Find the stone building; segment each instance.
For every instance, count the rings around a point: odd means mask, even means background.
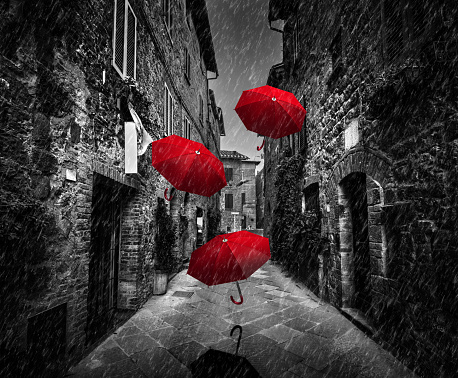
[[[125,125],[139,118],[144,128],[136,121],[139,142],[145,131],[155,140],[168,135],[177,134],[203,143],[219,158],[219,136],[224,130],[221,111],[208,87],[208,80],[217,78],[218,74],[205,0],[158,1],[110,0],[75,2],[10,0],[1,3],[0,108],[1,139],[0,166],[0,226],[2,242],[0,262],[1,312],[0,340],[2,376],[34,376],[45,369],[53,376],[59,376],[110,331],[122,314],[136,310],[151,294],[154,271],[155,209],[168,184],[151,165],[151,148],[138,158],[137,173],[125,173]],[[203,225],[203,241],[206,240],[206,213],[211,206],[219,208],[219,195],[209,198],[177,192],[168,206],[178,228],[176,254],[180,261],[188,258],[196,244],[198,221]]]
[[[261,169],[256,175],[255,179],[256,191],[256,229],[262,229],[264,222],[264,169]]]
[[[314,212],[321,225],[321,236],[328,241],[315,259],[316,275],[319,279],[319,294],[355,319],[372,326],[377,338],[397,356],[423,376],[453,376],[457,370],[458,323],[455,315],[458,306],[457,263],[458,133],[456,99],[457,87],[457,7],[453,1],[317,1],[292,1],[270,0],[268,17],[272,30],[283,34],[283,61],[271,68],[267,84],[292,92],[308,112],[301,132],[278,140],[269,139],[265,148],[265,236],[273,236],[277,193],[282,190],[281,183],[274,184],[278,165],[300,155],[304,158],[296,195],[302,212]]]
[[[235,151],[229,151],[221,150],[221,157],[224,167],[226,176],[227,186],[221,190],[221,206],[222,212],[221,228],[223,232],[233,232],[245,229],[256,229],[256,190],[255,175],[256,165],[260,163],[259,161],[252,161],[246,156]]]

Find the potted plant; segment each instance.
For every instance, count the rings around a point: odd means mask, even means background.
[[[153,294],[158,295],[166,293],[169,273],[175,269],[177,265],[177,260],[174,254],[174,249],[176,242],[176,226],[170,214],[168,214],[166,205],[163,199],[159,199],[157,208],[156,209],[156,224],[155,247],[155,253],[154,262],[155,270],[153,286]]]

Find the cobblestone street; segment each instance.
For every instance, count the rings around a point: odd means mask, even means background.
[[[241,325],[243,330],[239,354],[247,358],[263,378],[273,378],[370,377],[399,378],[416,376],[391,355],[366,336],[333,307],[323,303],[312,293],[285,276],[274,263],[268,262],[247,280],[240,283],[244,297],[244,304],[237,306],[230,302],[230,296],[239,297],[234,283],[208,287],[186,274],[186,270],[182,271],[171,281],[166,295],[152,297],[135,315],[67,374],[73,377],[192,377],[189,365],[209,349],[213,349],[235,353],[238,331],[232,339],[229,334],[234,325]],[[189,298],[173,295],[184,291],[193,293]]]

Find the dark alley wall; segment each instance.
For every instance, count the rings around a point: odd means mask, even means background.
[[[127,103],[132,105],[154,141],[168,134],[164,118],[164,89],[166,84],[173,99],[173,134],[184,135],[185,116],[190,126],[189,138],[203,143],[219,156],[219,118],[209,115],[211,102],[208,96],[207,67],[216,70],[211,42],[211,34],[197,34],[190,8],[186,13],[183,1],[172,6],[174,24],[170,33],[162,19],[162,1],[129,1],[136,21],[136,77],[121,76],[112,65],[114,16],[115,3],[124,12],[124,1],[91,1],[77,2],[62,0],[26,2],[12,0],[0,3],[0,51],[0,236],[2,240],[0,259],[0,290],[1,306],[0,339],[2,376],[30,376],[38,366],[34,352],[46,346],[39,342],[53,333],[61,336],[53,340],[60,344],[43,357],[44,363],[55,376],[62,375],[68,366],[80,359],[98,341],[89,335],[96,326],[88,321],[91,310],[93,319],[98,318],[104,287],[97,288],[98,273],[108,280],[104,261],[100,261],[94,240],[98,238],[90,220],[102,219],[114,233],[119,256],[111,302],[106,309],[111,317],[98,337],[106,335],[119,312],[136,310],[152,294],[155,249],[154,242],[155,224],[154,211],[168,184],[151,165],[151,149],[138,158],[138,174],[124,174],[124,122],[132,121]],[[209,199],[194,195],[178,193],[168,209],[178,225],[181,216],[187,218],[187,232],[180,230],[176,251],[179,263],[192,253],[197,205],[206,213],[209,206],[219,208],[219,198]],[[48,316],[60,328],[54,331],[43,325]],[[190,58],[188,78],[184,74],[186,50]],[[113,216],[98,202],[113,206]],[[100,266],[100,272],[94,273],[94,266]],[[34,334],[30,327],[39,327]],[[100,176],[105,184],[102,191]],[[199,112],[199,94],[202,100]]]
[[[357,190],[345,187],[345,179],[355,173],[366,175],[367,222],[370,294],[370,309],[363,310],[376,327],[375,337],[423,376],[449,376],[456,371],[458,324],[454,315],[458,306],[457,265],[457,199],[458,135],[456,99],[458,84],[456,76],[458,49],[456,15],[457,9],[453,2],[386,1],[296,1],[287,6],[285,2],[271,2],[271,17],[285,20],[283,39],[283,65],[273,68],[268,84],[293,92],[308,112],[302,132],[279,140],[269,140],[266,150],[266,229],[271,228],[275,205],[275,189],[272,185],[278,160],[298,153],[305,157],[304,174],[300,177],[305,197],[308,185],[318,181],[322,221],[321,232],[330,242],[330,257],[320,256],[319,274],[329,301],[340,307],[358,307],[357,267],[354,225],[362,220],[351,211],[350,201],[363,201],[363,195],[356,198]]]

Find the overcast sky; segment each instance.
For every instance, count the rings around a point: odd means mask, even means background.
[[[256,150],[256,146],[262,144],[262,138],[257,138],[256,134],[247,130],[234,110],[243,90],[259,87],[266,84],[270,67],[282,61],[282,37],[280,33],[270,30],[267,17],[269,0],[208,0],[207,5],[219,74],[218,79],[210,81],[210,88],[214,89],[217,105],[222,108],[225,124],[226,136],[221,138],[221,150],[235,150],[259,161],[260,153]]]

